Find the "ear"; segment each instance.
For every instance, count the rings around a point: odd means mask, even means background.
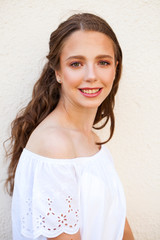
[[[114,72],[114,81],[117,73],[117,67],[119,63],[117,60],[116,62],[114,62],[115,71]]]
[[[119,63],[117,60],[115,63],[115,73],[116,75],[118,65]]]
[[[61,76],[60,71],[56,70],[55,73],[56,78],[58,82],[61,82]]]

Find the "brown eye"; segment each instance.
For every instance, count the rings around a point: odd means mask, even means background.
[[[100,60],[99,65],[105,66],[110,65],[110,63],[106,61],[101,61]]]
[[[71,66],[76,67],[80,67],[82,64],[79,62],[74,62],[70,64]]]

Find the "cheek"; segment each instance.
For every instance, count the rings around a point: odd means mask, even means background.
[[[73,86],[80,84],[82,80],[83,76],[82,72],[75,70],[77,71],[70,70],[66,70],[68,71],[64,71],[62,79],[64,83],[68,85]]]
[[[115,70],[111,70],[101,73],[101,78],[104,84],[111,85],[113,84],[115,77]]]

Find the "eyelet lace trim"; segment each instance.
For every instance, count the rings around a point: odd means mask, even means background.
[[[66,208],[65,206],[65,212],[60,213],[58,214],[56,213],[57,211],[54,206],[54,199],[50,199],[50,198],[46,199],[47,205],[47,207],[44,215],[42,214],[37,215],[39,216],[34,216],[33,212],[32,211],[32,203],[31,199],[28,198],[26,201],[27,208],[27,212],[22,216],[22,222],[21,220],[22,225],[22,229],[29,234],[34,233],[39,230],[42,229],[48,232],[55,233],[56,231],[59,232],[63,229],[64,230],[68,230],[69,228],[71,233],[71,229],[77,229],[78,224],[79,220],[79,209],[76,209],[72,208],[72,198],[73,197],[69,196],[65,199]],[[32,222],[34,223],[32,226]]]

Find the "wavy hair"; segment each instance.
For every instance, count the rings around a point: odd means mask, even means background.
[[[112,40],[114,49],[115,59],[118,64],[116,69],[116,73],[113,85],[111,91],[105,100],[101,104],[98,108],[94,121],[93,128],[96,129],[101,129],[110,121],[110,134],[109,138],[105,141],[97,144],[103,144],[109,141],[112,137],[114,132],[115,124],[114,113],[113,111],[115,103],[115,96],[117,92],[122,68],[122,52],[119,44],[115,34],[112,29],[105,20],[93,14],[87,13],[81,13],[79,14],[75,14],[70,17],[65,21],[60,24],[56,30],[52,33],[50,37],[49,48],[49,53],[47,56],[48,61],[47,62],[38,81],[36,83],[33,89],[32,98],[28,105],[19,112],[14,120],[11,125],[11,137],[7,140],[10,140],[10,147],[7,152],[7,157],[10,157],[10,163],[8,169],[8,177],[5,184],[9,194],[12,195],[14,186],[14,180],[16,168],[22,151],[26,144],[30,136],[33,131],[47,116],[50,112],[54,110],[58,103],[60,98],[60,91],[61,85],[57,82],[55,74],[55,70],[58,70],[60,66],[60,56],[64,45],[67,38],[74,32],[79,30],[88,31],[95,31],[103,33]],[[102,119],[104,120],[102,125],[96,128],[96,126]]]

